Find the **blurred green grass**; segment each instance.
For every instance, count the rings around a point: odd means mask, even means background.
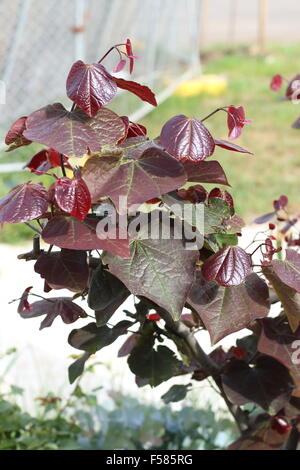
[[[237,212],[249,223],[256,216],[269,211],[273,200],[281,194],[289,196],[291,209],[296,210],[300,207],[299,189],[300,171],[300,131],[290,127],[300,113],[297,106],[289,102],[278,102],[279,97],[283,96],[283,92],[275,93],[269,89],[270,78],[277,72],[290,79],[300,71],[300,44],[279,46],[271,45],[267,47],[267,53],[263,56],[252,54],[244,48],[238,46],[235,53],[227,53],[217,46],[205,54],[206,60],[203,66],[203,74],[221,74],[228,79],[228,87],[224,93],[218,96],[202,95],[187,98],[174,95],[140,121],[148,128],[150,137],[156,137],[164,123],[175,114],[183,114],[202,118],[218,107],[233,104],[237,106],[244,105],[246,112],[246,118],[251,119],[252,123],[246,126],[241,137],[234,142],[254,152],[254,156],[245,155],[217,148],[213,157],[221,163],[226,172],[232,187],[230,191],[234,197]],[[15,243],[30,238],[33,232],[22,223],[13,226],[5,225],[0,232],[0,242]],[[0,154],[0,162],[26,161],[42,147],[37,145],[32,145],[10,152]],[[216,139],[227,139],[226,115],[221,112],[205,122]],[[0,197],[5,194],[14,186],[29,178],[23,171],[0,175]],[[31,181],[41,181],[41,177],[30,175]]]

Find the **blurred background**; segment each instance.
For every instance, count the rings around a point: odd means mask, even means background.
[[[231,184],[237,212],[244,217],[247,223],[242,242],[246,246],[256,230],[251,223],[256,216],[270,211],[272,200],[285,193],[290,199],[292,209],[299,209],[300,160],[299,155],[300,133],[289,126],[300,114],[298,107],[290,102],[278,102],[284,92],[275,95],[269,87],[271,77],[278,73],[289,79],[300,72],[300,2],[296,0],[143,0],[0,0],[0,196],[6,195],[9,189],[28,178],[21,166],[42,147],[34,144],[6,154],[4,140],[6,131],[15,119],[49,103],[60,101],[69,106],[65,93],[65,81],[72,63],[79,59],[89,62],[97,61],[111,45],[131,38],[135,55],[139,56],[132,79],[152,87],[161,105],[154,109],[122,91],[109,107],[146,126],[150,137],[156,137],[165,121],[177,113],[202,118],[219,106],[244,105],[247,118],[253,120],[237,143],[253,152],[253,157],[217,149],[214,155],[224,167]],[[72,361],[70,354],[77,352],[65,343],[71,328],[57,320],[49,331],[38,332],[39,319],[23,320],[16,315],[16,304],[7,303],[20,295],[24,288],[32,284],[36,293],[42,292],[43,284],[30,263],[16,260],[16,255],[27,250],[32,233],[26,226],[3,226],[0,232],[1,251],[0,278],[1,282],[0,315],[0,395],[4,393],[21,406],[21,410],[0,403],[0,422],[4,415],[9,422],[25,419],[21,412],[26,410],[44,420],[48,413],[60,413],[61,400],[44,402],[34,399],[52,392],[54,397],[75,397],[78,409],[71,404],[69,412],[83,420],[86,433],[82,442],[89,446],[87,434],[97,428],[97,445],[106,448],[138,445],[169,445],[173,448],[210,448],[225,446],[232,436],[232,428],[217,396],[205,381],[193,390],[184,401],[165,410],[161,408],[161,396],[174,381],[152,390],[147,388],[137,389],[126,365],[126,359],[114,359],[120,344],[101,352],[93,362],[98,362],[83,379],[82,389],[73,390],[67,380],[67,367]],[[206,122],[215,138],[227,139],[225,116],[221,112]],[[111,71],[119,58],[111,54],[104,65]],[[192,419],[194,406],[203,413],[195,419],[202,422],[202,429]],[[64,422],[66,436],[73,432],[77,440],[77,431]],[[209,349],[209,337],[204,332],[201,337],[202,345]],[[46,435],[45,445],[58,440],[57,435]],[[92,402],[97,410],[92,419],[88,412]],[[124,429],[132,429],[129,440],[124,442]],[[0,449],[4,430],[0,427]],[[41,447],[40,434],[35,445]],[[120,76],[130,78],[125,70]],[[32,180],[41,181],[40,177],[32,176]],[[193,437],[184,442],[186,434]],[[231,337],[224,344],[232,344]],[[186,422],[192,427],[186,430]]]

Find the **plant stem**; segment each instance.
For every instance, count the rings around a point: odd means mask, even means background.
[[[30,223],[29,222],[25,222],[23,223],[29,227],[38,234],[40,235],[41,234],[41,230],[40,230]]]
[[[66,173],[64,165],[63,156],[63,154],[62,153],[58,154],[60,155],[60,164],[63,176],[66,177]]]
[[[227,406],[229,411],[233,417],[241,434],[248,429],[248,422],[247,417],[241,408],[231,403],[228,399],[224,391],[221,378],[221,368],[210,356],[205,353],[199,344],[194,335],[186,325],[179,321],[175,322],[168,313],[163,310],[159,309],[159,313],[166,323],[166,327],[185,341],[195,359],[212,377],[219,390],[221,395]]]
[[[222,110],[222,111],[227,112],[225,107],[220,107],[218,108],[206,116],[202,119],[201,118],[201,122],[203,122],[208,119],[212,116],[218,112]]]

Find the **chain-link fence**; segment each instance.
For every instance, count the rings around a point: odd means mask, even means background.
[[[65,85],[67,74],[73,62],[79,58],[87,62],[97,61],[111,45],[131,38],[134,46],[134,53],[140,57],[136,64],[133,79],[148,85],[159,93],[169,88],[198,64],[198,46],[201,0],[35,0],[0,0],[0,63],[1,79],[6,89],[5,104],[0,104],[0,133],[2,137],[8,126],[18,117],[29,113],[46,104],[61,101],[66,104]],[[128,93],[117,100],[119,113],[128,114],[136,112],[141,104],[137,98],[127,98]],[[112,53],[104,63],[110,71],[119,58]]]

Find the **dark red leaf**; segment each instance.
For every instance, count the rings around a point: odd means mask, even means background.
[[[10,146],[6,151],[10,151],[15,149],[19,147],[28,145],[32,142],[23,136],[23,133],[26,128],[26,122],[27,118],[28,117],[24,116],[16,120],[11,126],[5,137],[5,143]]]
[[[216,145],[227,150],[234,151],[241,153],[246,153],[252,155],[253,155],[253,153],[232,142],[227,141],[223,140],[214,139],[215,145]]]
[[[63,249],[59,252],[42,253],[38,258],[34,266],[35,272],[39,273],[41,277],[47,281],[47,285],[54,289],[60,289],[65,288],[75,292],[82,292],[87,286],[89,275],[89,270],[87,262],[87,256],[85,251]]]
[[[96,116],[92,118],[86,115],[85,112],[78,108],[71,112],[67,111],[61,103],[52,104],[33,112],[27,119],[27,128],[24,135],[34,141],[48,146],[67,156],[82,156],[87,152],[87,148],[94,152],[99,151],[103,145],[114,145],[125,136],[125,126],[121,118],[116,114],[108,109],[104,108],[100,109]]]
[[[123,162],[122,158],[112,157],[93,157],[88,160],[83,170],[83,177],[86,182],[91,194],[93,201],[97,201],[101,197],[107,196],[113,201],[119,213],[127,212],[127,208],[134,204],[142,204],[148,200],[178,188],[185,184],[186,180],[185,172],[181,164],[166,153],[157,147],[152,146],[144,151],[139,158],[135,159],[131,158],[127,163]],[[120,196],[126,199],[121,200]]]
[[[289,83],[286,92],[286,98],[290,100],[299,100],[300,98],[300,74],[297,74]]]
[[[227,123],[229,131],[228,138],[233,140],[239,137],[245,124],[250,123],[251,121],[245,119],[245,112],[243,107],[241,106],[239,107],[231,106],[228,108],[227,115]]]
[[[273,203],[273,204],[275,211],[278,211],[286,207],[288,203],[288,197],[284,195],[281,195],[277,201],[276,199]]]
[[[215,161],[203,161],[194,163],[190,161],[184,161],[183,165],[188,177],[188,181],[192,182],[211,183],[220,184],[230,186],[224,171],[219,162]]]
[[[294,346],[300,339],[300,328],[293,332],[290,327],[284,316],[273,318],[263,318],[260,322],[262,329],[257,348],[262,353],[274,358],[290,370],[293,377],[296,383],[300,383],[300,367],[297,350]]]
[[[126,52],[130,62],[130,75],[133,71],[134,63],[134,58],[133,53],[131,40],[129,39],[127,39],[126,42]]]
[[[183,115],[177,115],[172,118],[163,126],[160,137],[161,144],[165,149],[166,151],[179,160],[190,160],[194,162],[198,162],[203,160],[213,154],[215,146],[214,140],[209,131],[200,120],[193,118],[189,118]]]
[[[283,82],[283,77],[279,74],[277,74],[273,76],[271,80],[270,85],[271,90],[275,91],[275,92],[279,90],[282,86]]]
[[[118,357],[124,357],[129,355],[136,344],[139,334],[133,333],[133,334],[129,336],[121,347],[118,352]]]
[[[109,251],[121,257],[130,258],[129,242],[128,235],[121,230],[116,229],[116,231],[108,232],[106,239],[102,239],[97,236],[97,225],[100,220],[90,215],[83,221],[72,217],[56,216],[49,221],[44,229],[43,228],[42,237],[46,243],[52,244],[61,248],[80,250],[92,250],[96,249]]]
[[[300,294],[294,289],[285,284],[276,274],[274,270],[271,265],[263,265],[262,268],[263,273],[274,289],[278,297],[281,302],[281,306],[284,312],[287,317],[292,331],[295,332],[298,328],[300,324]]]
[[[228,191],[224,190],[222,190],[219,188],[215,188],[211,190],[208,196],[208,199],[215,198],[219,198],[226,202],[227,203],[229,207],[234,208],[234,203],[233,199],[231,195]]]
[[[107,71],[103,65],[97,63],[89,64],[85,64],[83,61],[79,60],[74,63],[70,71],[67,79],[66,88],[68,97],[73,101],[86,113],[91,117],[95,115],[100,108],[108,103],[113,99],[117,92],[117,87],[111,76]]]
[[[48,195],[47,191],[42,184],[37,184],[29,182],[26,182],[15,187],[5,196],[0,201],[0,222],[14,223],[27,221],[40,218],[45,213],[48,207]]]
[[[276,212],[275,211],[263,215],[255,219],[254,222],[257,224],[263,224],[267,222],[273,218],[275,216]]]
[[[204,263],[202,267],[202,272],[204,279],[208,282],[215,280],[222,286],[237,286],[241,284],[251,272],[251,262],[250,257],[245,250],[237,246],[229,246],[231,247],[224,248],[208,258]]]
[[[129,125],[126,138],[129,138],[139,136],[146,136],[147,134],[147,129],[143,125],[136,123],[134,123],[130,121],[129,124]]]
[[[89,190],[85,182],[78,172],[72,179],[65,177],[58,179],[55,184],[55,199],[59,207],[65,212],[81,220],[84,220],[91,207],[91,198]]]
[[[203,186],[201,185],[193,185],[195,186],[191,186],[187,189],[182,189],[178,190],[178,195],[184,199],[187,200],[193,204],[195,204],[200,203],[205,201],[207,196],[207,192]]]
[[[50,327],[57,316],[61,316],[63,323],[69,324],[75,322],[78,318],[82,317],[86,317],[85,311],[79,306],[72,301],[72,298],[66,297],[56,297],[52,298],[38,301],[31,304],[31,311],[24,310],[20,312],[21,317],[26,319],[35,317],[43,315],[46,315],[39,328],[42,329],[46,327]]]
[[[126,64],[126,60],[122,59],[121,59],[113,70],[113,73],[117,73],[123,70]]]
[[[164,219],[162,221],[160,237],[150,238],[148,235],[148,226],[140,230],[138,239],[132,241],[131,246],[131,250],[132,256],[130,260],[124,260],[117,256],[105,253],[103,263],[108,264],[108,268],[110,272],[121,280],[133,295],[138,295],[145,296],[170,313],[175,320],[179,319],[189,291],[194,280],[195,264],[199,257],[197,250],[185,250],[183,241],[179,239],[170,238],[164,238],[162,234],[170,224]]]
[[[47,149],[43,149],[33,156],[30,160],[25,166],[24,168],[29,168],[31,171],[40,173],[43,172],[47,172],[51,168],[60,167],[60,156],[58,152],[53,149],[49,148]],[[71,169],[71,167],[68,163],[67,157],[63,156],[63,162],[65,167]]]
[[[271,263],[276,274],[281,280],[283,282],[300,293],[300,254],[294,250],[290,249],[286,249],[286,256],[285,260],[275,260]]]
[[[18,307],[17,312],[20,313],[24,310],[29,311],[29,312],[32,310],[28,300],[28,298],[30,291],[32,288],[32,286],[30,286],[25,289],[21,297]]]
[[[289,399],[290,397],[293,385],[288,370],[281,364],[269,356],[258,356],[254,364],[249,365],[245,361],[233,359],[222,375],[222,379],[225,393],[231,402],[240,406],[250,402],[253,402],[260,406],[267,411],[274,413],[278,412]]]
[[[292,125],[292,128],[299,129],[300,127],[300,115]]]
[[[251,425],[250,429],[245,432],[244,431],[242,436],[229,446],[228,450],[244,450],[249,451],[253,450],[255,451],[262,450],[266,451],[282,450],[283,446],[288,438],[286,434],[282,435],[272,428],[270,418],[266,413],[263,414],[259,414],[255,420],[255,422]]]
[[[115,77],[112,77],[112,79],[119,88],[124,89],[136,95],[137,96],[142,100],[149,103],[154,106],[157,106],[157,104],[155,96],[153,92],[146,86],[140,84],[136,82],[123,79]]]
[[[247,327],[256,319],[265,317],[269,311],[269,291],[266,282],[255,273],[251,273],[241,285],[233,287],[227,287],[219,286],[215,281],[205,282],[200,273],[197,273],[196,279],[190,291],[187,301],[190,306],[197,312],[205,326],[209,332],[212,344],[216,343],[228,335]]]

